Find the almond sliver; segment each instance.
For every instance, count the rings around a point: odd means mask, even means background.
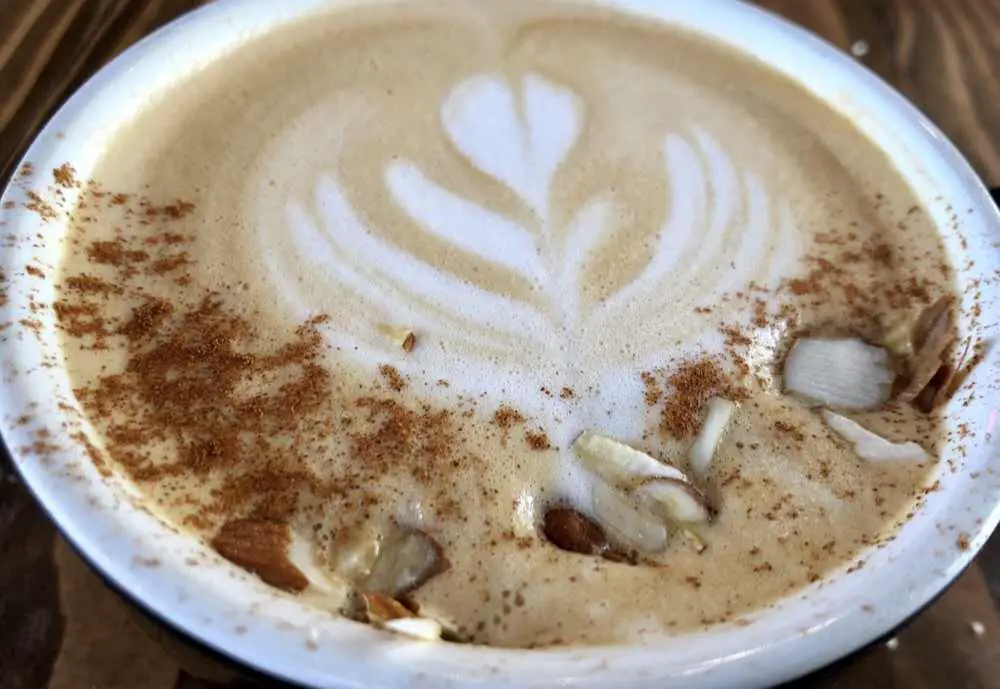
[[[654,478],[644,482],[638,490],[640,495],[653,501],[662,509],[666,517],[672,521],[683,524],[693,524],[706,523],[712,520],[713,514],[704,495],[696,488],[688,482],[667,478]]]
[[[391,619],[379,625],[384,629],[398,634],[425,641],[436,641],[441,639],[444,631],[440,623],[432,619],[419,617]]]
[[[592,494],[594,514],[598,522],[612,540],[621,546],[647,554],[658,553],[666,548],[668,541],[668,534],[666,526],[658,517],[614,488],[602,482],[595,482]]]
[[[608,483],[622,487],[634,486],[647,478],[669,478],[687,482],[687,478],[680,470],[657,460],[651,456],[613,438],[592,432],[587,430],[579,436],[573,444],[573,448],[588,469]]]

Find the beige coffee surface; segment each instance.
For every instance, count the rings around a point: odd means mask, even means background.
[[[934,229],[883,154],[846,122],[799,88],[751,60],[684,32],[574,4],[519,2],[408,3],[323,14],[255,40],[159,95],[117,136],[85,187],[60,277],[66,360],[101,454],[140,487],[165,519],[208,538],[230,518],[249,517],[291,523],[315,584],[300,596],[335,611],[341,604],[354,557],[395,522],[421,528],[440,542],[451,567],[414,593],[423,610],[450,622],[469,640],[503,646],[632,642],[718,623],[734,622],[838,568],[856,563],[903,521],[927,486],[935,465],[866,464],[828,430],[813,409],[779,391],[776,364],[796,333],[818,330],[875,338],[890,319],[918,310],[951,289],[951,271]],[[581,430],[607,432],[683,469],[696,427],[676,421],[678,409],[700,420],[705,390],[670,386],[671,376],[701,363],[722,371],[743,400],[702,486],[719,514],[702,532],[710,547],[700,554],[678,537],[653,562],[636,566],[560,551],[537,533],[546,504],[565,501],[587,512],[590,481],[569,446]],[[855,417],[886,437],[938,448],[938,420],[905,406]],[[412,329],[417,344],[406,352],[391,330]]]

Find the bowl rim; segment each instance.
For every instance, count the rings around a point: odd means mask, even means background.
[[[54,285],[49,279],[38,283],[23,268],[32,261],[54,274],[59,245],[45,237],[39,250],[14,246],[0,260],[9,281],[10,299],[0,310],[2,320],[13,322],[0,343],[4,380],[0,393],[0,430],[21,479],[70,542],[102,575],[153,615],[224,656],[282,680],[320,686],[458,685],[503,686],[526,683],[583,686],[643,686],[669,678],[679,687],[766,686],[805,674],[879,638],[945,589],[969,563],[1000,520],[1000,478],[970,484],[957,472],[940,476],[944,489],[929,496],[916,521],[927,522],[922,532],[904,529],[889,553],[873,553],[871,570],[898,571],[911,550],[926,553],[928,563],[914,583],[868,614],[855,608],[791,627],[776,628],[774,639],[758,632],[752,648],[743,643],[689,665],[657,657],[663,648],[609,647],[507,651],[477,647],[444,647],[449,659],[439,662],[437,649],[395,639],[308,611],[205,553],[197,552],[201,566],[198,575],[166,562],[146,566],[164,552],[190,553],[175,541],[184,538],[149,514],[127,487],[101,480],[79,446],[67,441],[73,429],[88,429],[85,421],[52,406],[52,386],[65,393],[67,383],[51,372],[51,345],[59,338],[42,315],[42,333],[24,325],[32,299],[52,300]],[[975,173],[945,136],[892,88],[832,46],[760,8],[724,0],[703,0],[694,11],[681,0],[590,0],[685,27],[744,50],[786,74],[851,119],[894,159],[942,228],[950,206],[966,209],[948,249],[954,256],[985,249],[985,257],[971,275],[996,269],[1000,217]],[[33,161],[40,171],[91,157],[113,127],[93,131],[98,116],[113,107],[124,120],[167,82],[277,26],[339,4],[325,0],[219,0],[182,17],[137,43],[94,76],[64,105],[33,142],[22,162]],[[37,216],[23,208],[25,189],[14,180],[2,197],[18,205],[2,217],[10,228],[30,237],[43,228]],[[999,453],[989,438],[958,464],[963,469],[984,467]],[[68,446],[43,456],[31,449],[39,428],[52,428],[54,437]],[[208,599],[220,591],[221,582],[252,609],[248,613]],[[970,403],[990,434],[998,413],[981,396]],[[837,587],[812,587],[803,594],[834,605],[845,600]],[[991,355],[976,372],[999,380],[997,357]],[[718,633],[685,636],[696,645],[721,644]],[[986,320],[1000,312],[994,298],[985,310]],[[40,424],[18,422],[29,412],[43,419]],[[973,240],[971,249],[958,248],[959,235]],[[944,547],[959,538],[964,548]]]

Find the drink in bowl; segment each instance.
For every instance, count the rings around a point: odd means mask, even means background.
[[[909,105],[842,55],[755,9],[727,3],[559,2],[250,2],[209,5],[131,50],[81,91],[42,133],[7,193],[5,437],[26,480],[69,538],[105,574],[150,610],[218,650],[275,676],[310,685],[446,683],[640,685],[669,679],[679,687],[762,686],[801,674],[887,632],[947,585],[995,526],[998,487],[986,465],[997,449],[992,438],[997,217],[964,161]]]

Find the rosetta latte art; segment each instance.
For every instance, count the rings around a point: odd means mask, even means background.
[[[906,317],[908,307],[953,291],[949,260],[933,223],[892,161],[835,109],[750,56],[694,32],[611,8],[626,5],[655,14],[662,3],[541,0],[327,2],[300,20],[253,38],[162,91],[119,132],[89,176],[101,184],[65,245],[60,309],[80,336],[65,332],[66,366],[95,439],[156,515],[215,544],[227,524],[284,519],[295,536],[290,557],[312,583],[294,603],[335,611],[387,542],[390,523],[419,528],[441,545],[450,567],[411,592],[422,610],[473,642],[513,648],[654,643],[718,624],[734,623],[843,567],[859,568],[867,550],[907,518],[938,465],[862,461],[810,406],[777,386],[782,353],[799,334],[848,331],[873,340],[882,335],[882,316]],[[663,539],[662,523],[629,534],[624,511],[571,448],[583,431],[613,436],[683,470],[716,373],[703,359],[714,358],[747,388],[698,483],[717,515],[700,533],[707,550],[672,527],[664,549],[635,567],[553,547],[543,527],[552,505],[567,503],[602,522],[612,540]],[[903,407],[851,417],[874,433],[942,454],[941,417]],[[141,338],[106,337],[107,349],[92,349],[94,327],[130,334],[136,325]],[[176,199],[189,201],[182,218],[148,211]],[[414,331],[417,345],[406,351],[385,326]],[[127,248],[125,265],[104,260]]]
[[[290,307],[311,314],[309,290],[325,283],[311,274],[297,284],[288,275],[301,270],[321,276],[353,306],[342,310],[350,321],[330,325],[329,341],[371,368],[385,360],[390,345],[376,332],[379,321],[403,325],[421,332],[421,345],[405,373],[434,380],[444,378],[465,391],[516,401],[524,410],[548,418],[560,417],[559,401],[536,394],[540,385],[591,390],[591,418],[564,425],[560,446],[582,426],[607,417],[608,409],[634,404],[641,395],[639,371],[663,363],[668,350],[693,344],[681,324],[697,306],[754,280],[767,284],[796,258],[777,249],[795,245],[790,210],[770,201],[764,183],[753,171],[739,169],[711,133],[694,124],[686,132],[666,132],[658,143],[667,180],[667,211],[639,274],[600,300],[587,299],[588,266],[609,241],[629,240],[608,235],[616,215],[630,211],[617,205],[612,190],[597,194],[575,209],[565,226],[559,226],[551,202],[556,179],[566,172],[567,156],[584,133],[586,112],[572,91],[534,74],[526,74],[514,88],[498,75],[480,74],[459,82],[440,106],[440,125],[457,154],[514,193],[531,212],[528,225],[463,197],[431,179],[417,160],[395,159],[384,170],[385,203],[397,204],[413,221],[418,231],[452,246],[453,251],[484,259],[527,282],[538,299],[524,300],[481,287],[407,252],[365,222],[344,191],[351,181],[326,173],[315,181],[315,209],[308,209],[301,200],[289,200],[284,214],[298,254],[295,267],[270,260],[269,275]],[[260,231],[265,256],[271,234]],[[617,433],[636,433],[637,428],[618,427]]]

